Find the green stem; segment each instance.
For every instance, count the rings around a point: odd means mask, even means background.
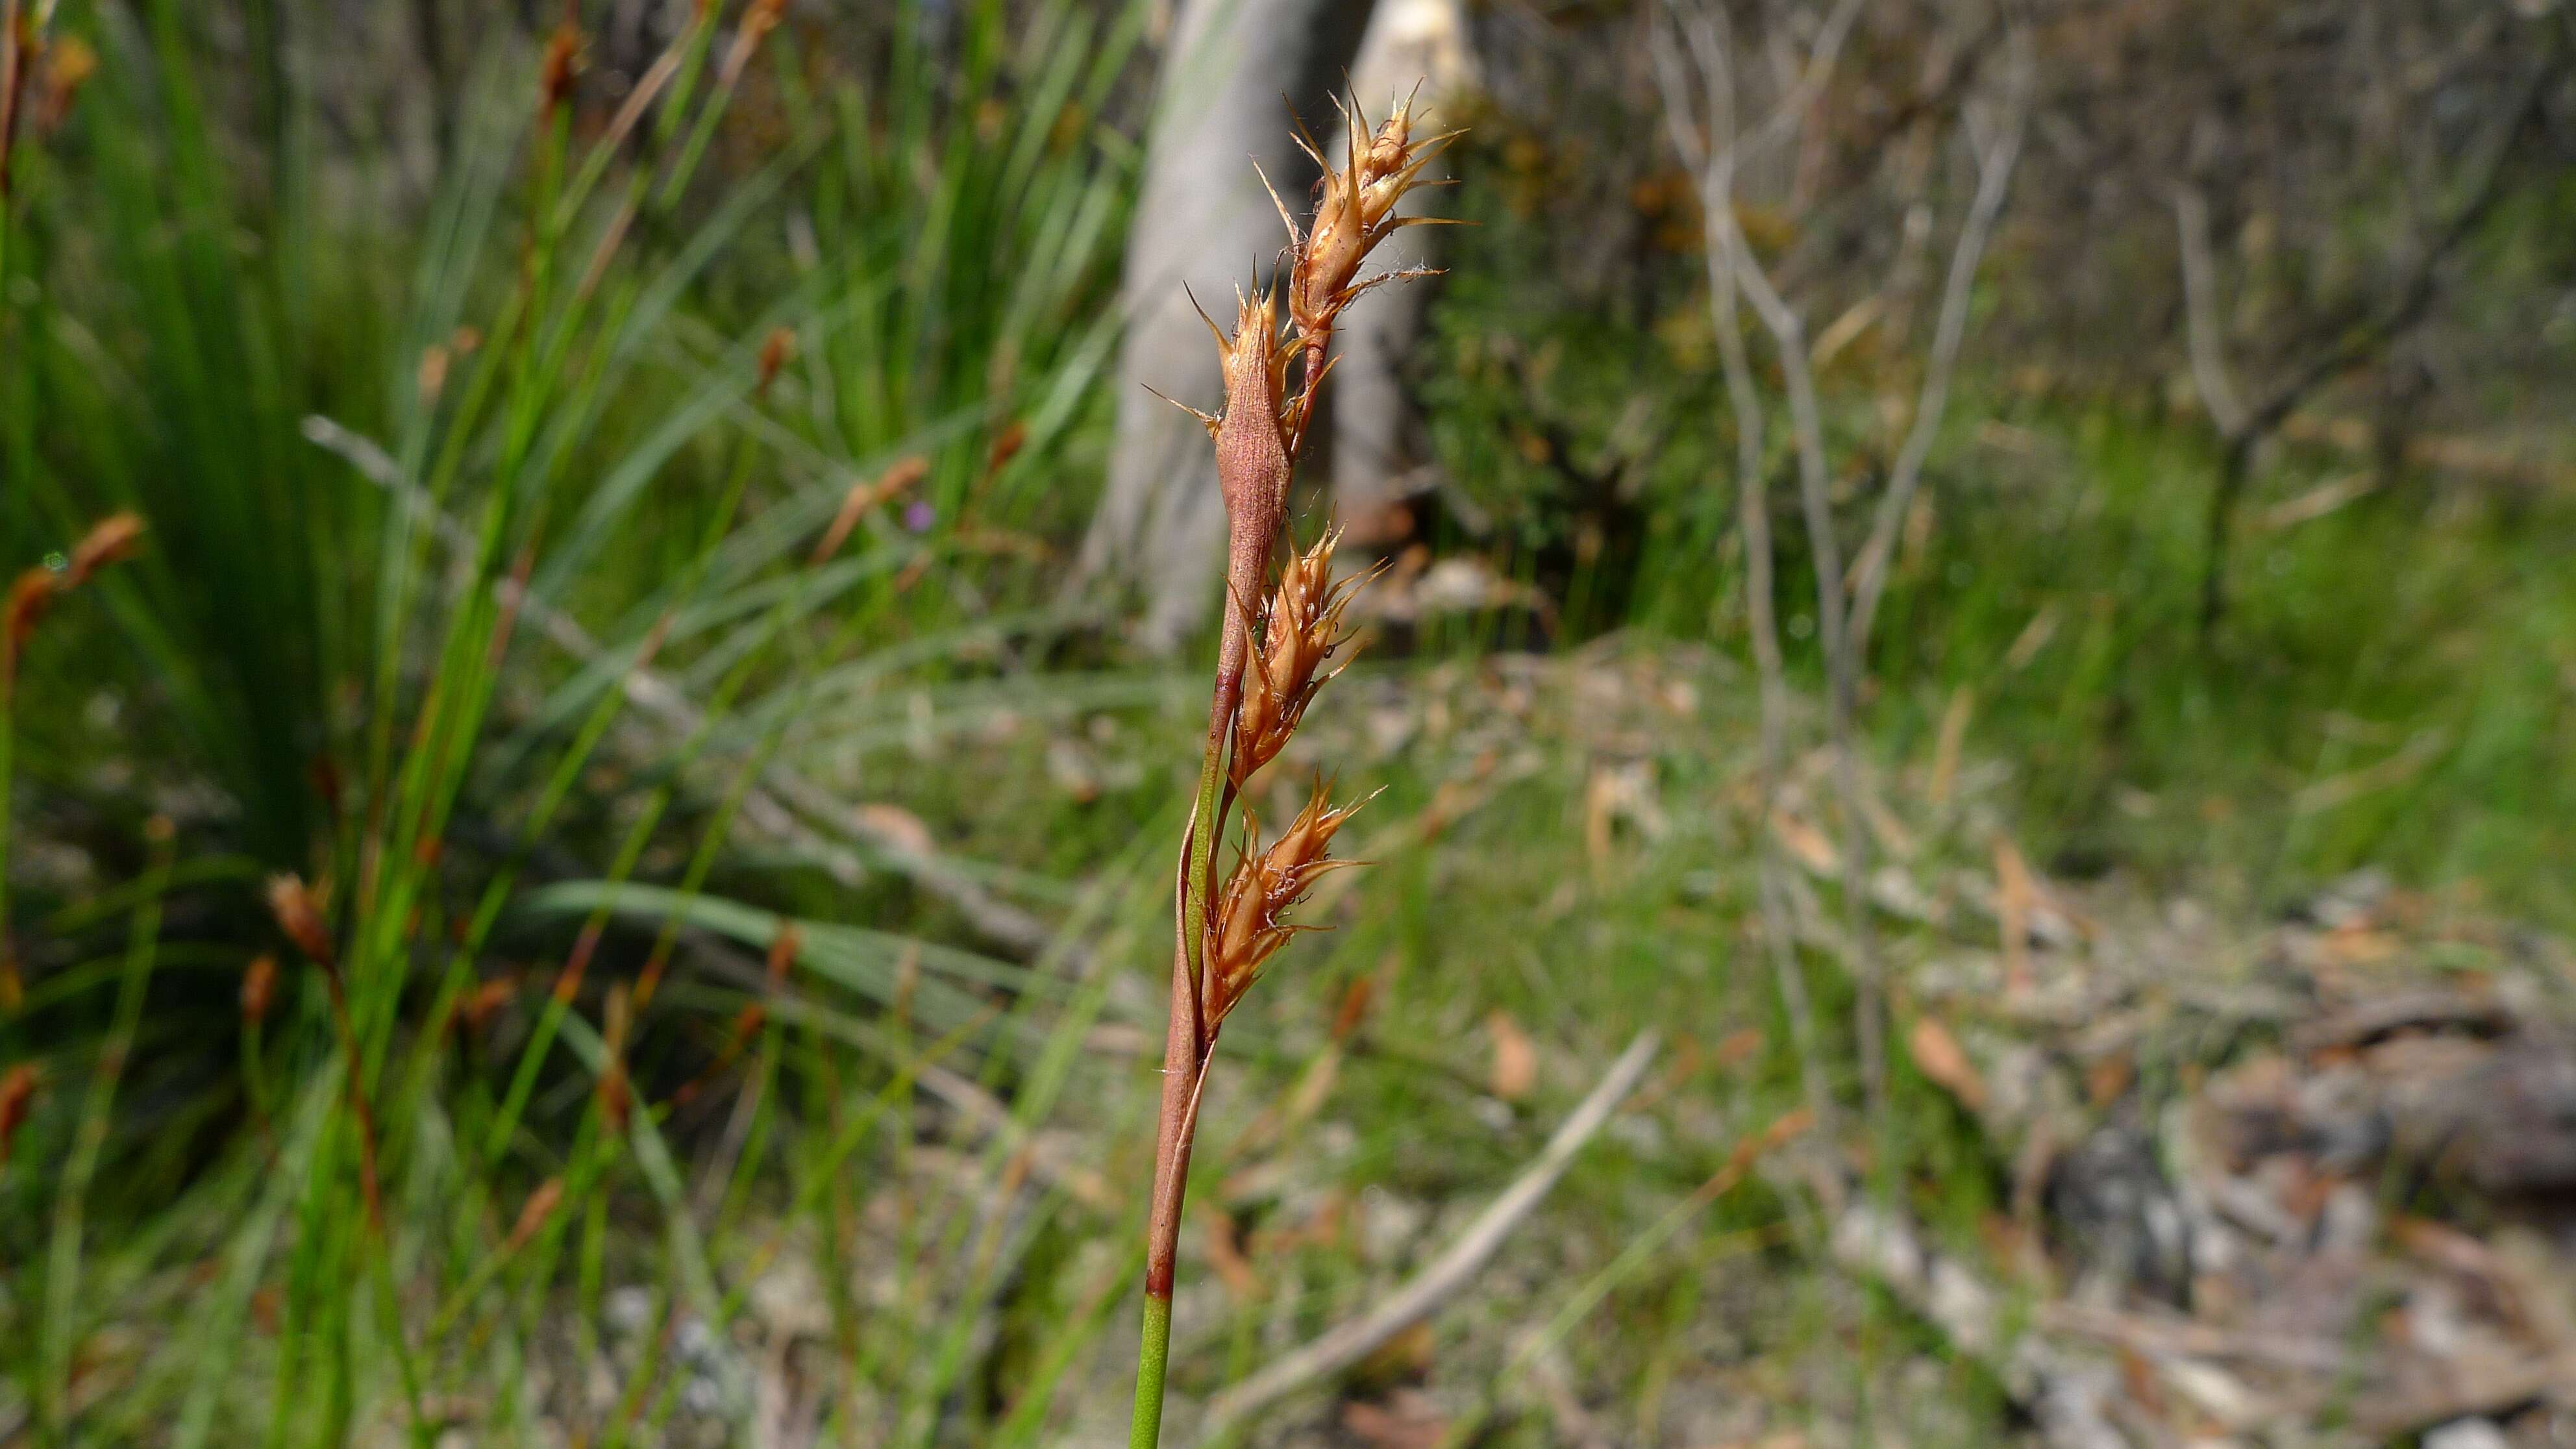
[[[1156,1449],[1159,1439],[1170,1333],[1171,1303],[1168,1297],[1159,1297],[1149,1293],[1145,1300],[1137,1384],[1130,1436],[1130,1449]]]
[[[1204,1000],[1204,992],[1199,990],[1202,975],[1207,913],[1214,892],[1213,872],[1216,840],[1223,826],[1218,817],[1218,792],[1222,773],[1220,741],[1212,735],[1203,760],[1203,769],[1193,811],[1187,861],[1187,883],[1183,901],[1182,942],[1195,992]],[[1193,1022],[1194,1031],[1204,1031],[1204,1023]]]

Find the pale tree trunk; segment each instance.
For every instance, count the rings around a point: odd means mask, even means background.
[[[1422,329],[1428,286],[1383,286],[1354,304],[1343,318],[1334,375],[1331,475],[1336,513],[1358,556],[1398,542],[1408,531],[1398,510],[1418,490],[1419,467],[1425,460],[1415,438],[1413,408],[1399,372]],[[1441,101],[1463,89],[1469,78],[1460,0],[1381,0],[1351,72],[1350,89],[1373,119],[1419,86],[1430,129],[1445,130]],[[1409,227],[1392,234],[1375,254],[1382,269],[1394,271],[1436,266],[1440,227]],[[1437,205],[1438,190],[1411,192],[1398,210],[1417,215]]]
[[[1267,284],[1286,236],[1255,163],[1292,209],[1305,208],[1315,174],[1292,140],[1290,107],[1328,138],[1339,129],[1330,100],[1355,58],[1374,0],[1185,0],[1166,54],[1123,282],[1129,325],[1119,370],[1117,431],[1104,495],[1081,554],[1081,578],[1141,597],[1140,643],[1157,651],[1175,646],[1215,605],[1225,521],[1205,435],[1199,423],[1146,389],[1211,412],[1221,403],[1216,352],[1184,289],[1228,317],[1235,288]]]

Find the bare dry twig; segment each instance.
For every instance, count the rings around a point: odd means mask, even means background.
[[[1658,1045],[1656,1032],[1642,1031],[1554,1133],[1538,1157],[1427,1267],[1368,1312],[1338,1325],[1211,1400],[1199,1434],[1211,1443],[1256,1411],[1317,1380],[1350,1366],[1408,1327],[1434,1313],[1473,1280],[1509,1235],[1544,1199],[1576,1155],[1632,1091],[1652,1061]]]

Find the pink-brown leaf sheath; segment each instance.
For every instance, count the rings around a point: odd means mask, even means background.
[[[1213,428],[1218,476],[1228,515],[1228,558],[1224,609],[1211,718],[1211,744],[1223,743],[1235,714],[1250,641],[1251,611],[1263,596],[1268,562],[1284,525],[1291,460],[1281,425],[1287,354],[1279,345],[1274,304],[1266,293],[1241,304],[1233,338],[1220,340],[1227,408]]]
[[[1266,292],[1240,301],[1233,337],[1218,335],[1226,400],[1224,415],[1209,423],[1228,520],[1228,560],[1218,663],[1212,691],[1207,747],[1211,757],[1228,742],[1237,714],[1252,625],[1250,611],[1262,594],[1269,558],[1284,525],[1291,460],[1281,426],[1287,354],[1280,348],[1275,304]],[[1212,1037],[1201,994],[1206,937],[1193,943],[1189,864],[1199,849],[1198,832],[1215,832],[1218,820],[1193,818],[1176,893],[1176,937],[1154,1194],[1148,1231],[1147,1294],[1167,1301],[1172,1288],[1181,1213],[1201,1082]]]

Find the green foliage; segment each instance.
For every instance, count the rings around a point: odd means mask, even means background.
[[[1121,1044],[1159,1019],[1130,967],[1158,968],[1199,689],[1188,672],[1118,661],[1055,589],[1102,451],[1147,4],[901,5],[855,61],[788,26],[725,85],[739,4],[682,37],[662,100],[614,147],[601,95],[541,117],[531,55],[495,45],[428,200],[383,214],[314,195],[320,118],[280,64],[314,17],[282,4],[234,37],[193,5],[61,6],[103,65],[64,128],[27,144],[0,272],[0,546],[29,563],[116,507],[149,520],[147,551],[44,623],[16,704],[11,885],[27,993],[0,1022],[0,1065],[42,1067],[33,1112],[0,1172],[0,1418],[50,1442],[335,1444],[361,1435],[528,1434],[606,1364],[589,1442],[647,1443],[749,1414],[721,1353],[686,1346],[803,1267],[818,1281],[827,1433],[905,1444],[1055,1442],[1128,1327],[1154,1067]],[[1472,152],[1433,342],[1414,381],[1452,488],[1435,541],[1548,594],[1553,617],[1482,614],[1356,670],[1310,764],[1385,787],[1353,832],[1379,866],[1227,1038],[1240,1096],[1219,1103],[1194,1197],[1274,1246],[1260,1276],[1293,1297],[1184,1305],[1172,1378],[1197,1397],[1250,1370],[1265,1334],[1320,1330],[1396,1269],[1333,1214],[1476,1197],[1523,1163],[1594,1065],[1649,1021],[1674,1034],[1655,1105],[1591,1150],[1559,1190],[1562,1231],[1510,1261],[1551,1347],[1652,1403],[1719,1313],[1840,1363],[1852,1314],[1811,1266],[1792,1203],[1761,1181],[1675,1216],[1743,1132],[1799,1102],[1798,1066],[1753,936],[1752,834],[1737,810],[1752,720],[1724,420],[1691,256],[1673,250],[1627,293],[1573,286],[1512,208],[1513,180]],[[1974,354],[1876,632],[1870,751],[1890,776],[1922,769],[1956,700],[1979,788],[2058,874],[2121,870],[2253,910],[2363,863],[2566,925],[2576,786],[2576,592],[2565,490],[2476,488],[2409,472],[2303,523],[2258,515],[2352,474],[2352,459],[2292,445],[2257,480],[2224,631],[2195,631],[2202,505],[2217,462],[2197,424],[2123,401],[2019,392]],[[1900,1066],[1896,1120],[1908,1202],[1960,1245],[2002,1195],[1990,1144],[1942,1091]],[[320,884],[346,1008],[270,920],[260,882],[285,870]],[[1824,378],[1838,452],[1884,454],[1877,374],[1857,359]],[[1786,457],[1773,460],[1793,677],[1818,684]],[[1484,1034],[1499,1011],[1539,1043],[1540,1086],[1516,1101],[1490,1091]],[[1834,1086],[1850,1095],[1849,983],[1808,951]],[[1524,1361],[1448,1337],[1441,1372],[1506,1388]],[[1934,1344],[1889,1306],[1862,1343],[1871,1362]],[[255,955],[281,958],[275,1005],[246,1024],[238,989]],[[997,937],[957,881],[1039,922],[1043,943]],[[897,810],[870,820],[777,793],[782,776]],[[372,1118],[382,1224],[367,1204],[351,1064]],[[2000,1391],[1963,1363],[1944,1390],[1990,1425]],[[811,555],[854,491],[883,487],[837,554]],[[922,818],[960,854],[926,867],[905,827]],[[1301,1154],[1320,1181],[1232,1175]],[[771,994],[761,960],[786,933],[790,991]],[[1537,1442],[1495,1394],[1492,1442]],[[1610,810],[1629,769],[1662,811]],[[1552,648],[1550,684],[1497,645]]]

